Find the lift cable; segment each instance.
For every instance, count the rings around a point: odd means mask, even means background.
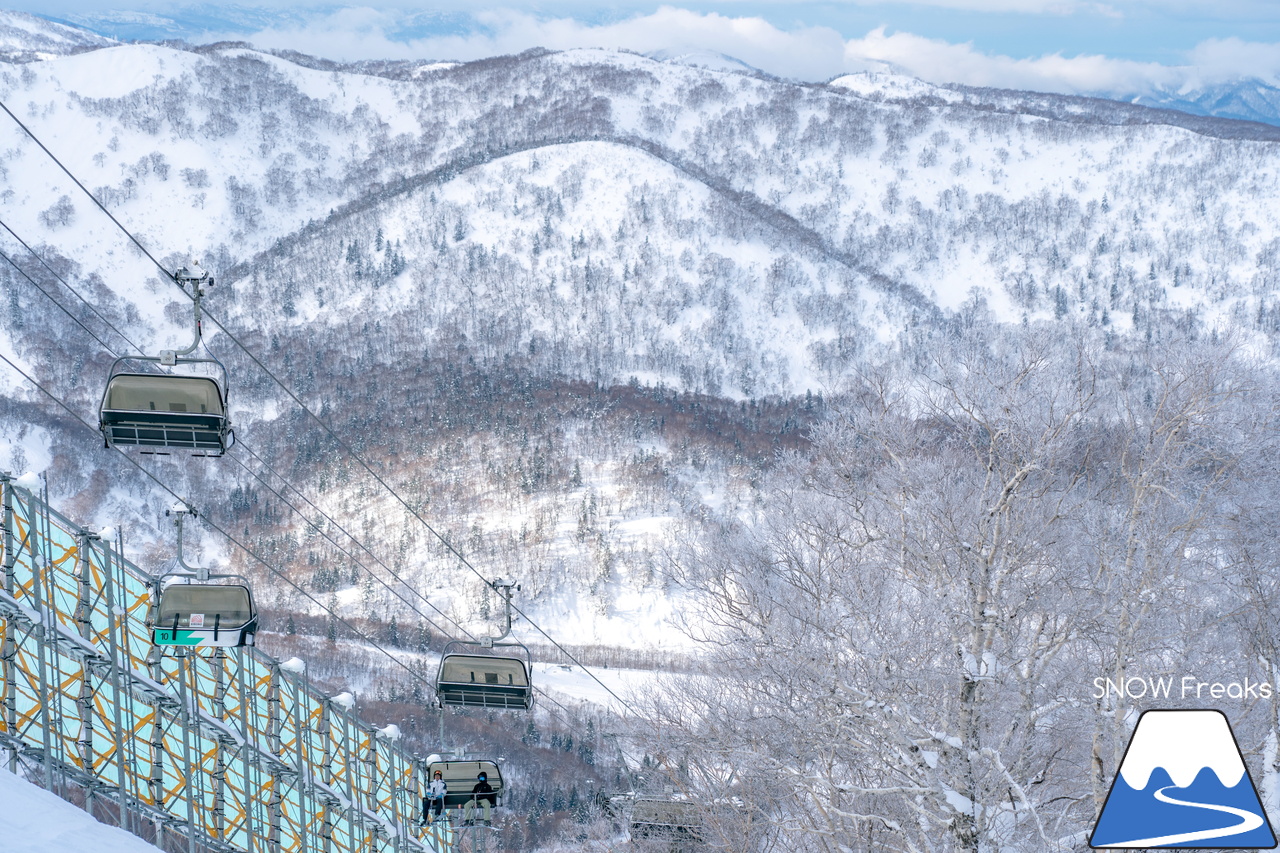
[[[0,226],[6,231],[33,256],[68,290],[91,312],[132,347],[136,352],[143,353],[142,349],[129,338],[124,333],[102,314],[61,275],[37,252],[10,228],[11,227],[0,218]]]
[[[223,322],[206,309],[206,316],[215,324],[267,375],[336,443],[402,506],[463,565],[488,585],[492,584],[445,536],[440,533],[345,441],[340,437],[289,387],[232,333]],[[602,681],[553,637],[515,604],[511,604],[511,609],[542,635],[565,656],[585,672],[624,708],[630,713],[635,714],[631,706]]]
[[[268,376],[314,421],[430,533],[468,569],[489,586],[493,583],[463,556],[446,537],[441,534],[371,467],[348,443],[343,440],[245,345],[221,320],[206,309],[205,314],[251,361]],[[0,101],[0,106],[73,181],[152,262],[171,281],[188,297],[192,298],[172,274],[140,243],[136,237],[107,210],[51,151]],[[510,607],[561,652],[585,672],[624,708],[630,713],[636,714],[628,703],[620,697],[546,631],[513,603]]]
[[[443,636],[449,636],[452,632],[446,631],[419,610],[409,601],[405,599],[391,586],[370,569],[362,564],[349,553],[335,542],[317,525],[312,522],[294,505],[247,467],[240,460],[236,459],[237,463],[266,487],[324,536],[341,552],[353,562],[367,572],[390,592],[408,606],[413,613],[430,624]],[[36,288],[99,343],[110,354],[118,357],[118,353],[73,315],[47,291],[36,282],[6,254],[0,249],[0,257],[10,264],[18,273]],[[309,504],[365,551],[377,559],[375,554],[339,525],[330,517],[308,500]],[[278,478],[300,495],[303,494],[256,454],[251,450],[247,450],[251,455],[267,468],[270,473]],[[447,615],[415,590],[416,595],[444,618],[449,619]],[[407,588],[412,588],[382,561],[378,561],[396,578],[396,580]],[[458,623],[454,622],[455,626],[471,637]],[[120,331],[111,326],[114,331]]]
[[[296,493],[300,495],[310,505],[319,512],[332,524],[375,559],[394,576],[396,580],[407,588],[413,589],[382,561],[376,557],[370,549],[343,528],[334,520],[317,507],[294,486],[268,463],[246,446],[247,451],[274,476],[287,485]],[[113,356],[119,357],[119,353],[112,347],[100,338],[82,322],[73,315],[50,293],[43,288],[14,262],[10,257],[0,250],[0,257],[9,263],[21,275],[75,322],[88,334],[96,340],[109,353]],[[385,588],[407,605],[414,614],[428,622],[442,635],[448,636],[452,633],[445,630],[424,614],[410,602],[406,600],[389,584],[370,569],[357,561],[347,552],[330,539],[330,542],[355,563],[367,572]],[[464,628],[415,590],[413,590],[415,595],[443,617],[454,623],[468,637],[472,636]],[[279,492],[270,489],[304,519],[318,530],[318,526],[311,522],[292,504],[285,500]],[[109,327],[127,341],[127,337],[107,319],[98,314]],[[25,246],[28,245],[1,221],[0,226],[2,226]],[[261,482],[261,478],[248,469],[238,458],[237,463]],[[264,486],[271,488],[264,481]],[[142,350],[135,345],[135,349]]]
[[[250,446],[238,443],[235,447],[247,453],[320,515],[331,525],[373,559],[398,582],[408,589],[420,600],[444,619],[452,623],[467,637],[473,636],[459,623],[439,608],[391,568],[367,546],[315,503],[253,450]],[[301,512],[278,492],[271,490],[301,516]],[[408,601],[404,602],[420,617],[427,618]],[[344,551],[351,560],[355,561],[355,557]],[[241,461],[236,458],[236,462],[244,467]],[[373,576],[372,569],[366,569]],[[442,634],[449,634],[441,629]]]
[[[7,106],[1,99],[0,108],[11,117],[14,121],[62,170],[97,207],[133,242],[135,246],[163,272],[165,277],[176,284],[177,280],[115,217],[40,140]]]
[[[305,515],[301,509],[267,481],[264,477],[251,469],[241,460],[232,455],[227,454],[233,461],[296,514],[314,530],[318,533],[346,558],[372,576],[377,577],[373,570],[366,566],[354,555],[343,547],[320,525]],[[406,598],[393,586],[384,584],[387,590],[409,608],[411,612],[430,625],[441,635],[447,637],[451,634],[417,608],[410,600]],[[403,587],[412,588],[383,562],[382,564]],[[453,620],[429,602],[427,602],[438,614],[446,619]],[[353,538],[352,539],[373,557],[373,553]],[[319,510],[308,500],[302,496],[313,508]],[[465,631],[459,623],[453,622],[460,629]],[[237,443],[237,449],[243,446]],[[280,476],[268,468],[271,473]],[[286,486],[292,487],[286,480]],[[258,458],[255,453],[253,458]],[[332,519],[327,519],[332,523]]]
[[[91,337],[95,340],[108,352],[114,354],[112,347],[108,344],[64,306],[51,294],[47,291],[27,273],[6,253],[0,248],[0,257],[40,292],[44,295],[60,310],[69,318],[78,325]]]
[[[410,674],[411,677],[434,688],[435,680],[424,676],[401,660],[384,647],[329,608],[280,571],[272,566],[248,546],[232,535],[224,528],[210,520],[208,516],[204,516],[204,522],[210,527],[234,544],[273,574],[283,580],[315,605],[358,637]],[[66,403],[43,386],[33,377],[6,356],[0,351],[0,359],[65,411],[76,421],[91,431],[96,431],[93,426],[86,421]],[[188,502],[130,456],[122,451],[118,451],[120,455],[163,490],[184,504],[190,506]],[[549,694],[546,689],[533,688],[546,699],[561,709],[570,718],[574,716],[573,712]],[[561,716],[549,708],[545,708],[547,713],[559,720],[567,729],[572,730],[574,726],[572,720]],[[447,636],[447,633],[418,610],[410,602],[405,602],[416,615],[432,624],[442,634]],[[35,286],[36,283],[22,270],[14,265],[18,272]],[[259,478],[260,482],[284,501],[288,503],[282,496]],[[387,586],[378,576],[362,565],[372,576]],[[13,265],[13,261],[0,251],[0,256]],[[112,352],[111,348],[103,342],[104,347],[108,352]],[[243,467],[243,462],[236,460]],[[457,626],[466,633],[462,626]],[[364,546],[352,537],[363,548]],[[280,475],[272,471],[278,478]],[[359,562],[352,557],[353,562]],[[313,523],[313,527],[319,528]],[[90,331],[86,328],[86,332]],[[342,549],[334,543],[342,551]]]
[[[409,666],[373,639],[327,607],[294,581],[255,552],[251,547],[240,540],[229,531],[206,516],[201,516],[205,524],[242,550],[247,555],[260,564],[353,633],[357,637],[379,651],[419,681],[434,685],[434,679],[427,678]],[[88,430],[96,432],[96,428],[87,422],[67,404],[47,389],[0,351],[0,358]],[[193,505],[121,449],[120,455],[163,490],[185,505]]]
[[[219,526],[212,523],[205,515],[205,522],[243,550],[274,574],[283,579],[328,615],[332,617],[411,674],[417,680],[434,686],[434,680],[425,678],[420,674],[408,667],[391,653],[308,593],[279,571],[273,568],[249,548]],[[243,468],[323,535],[342,553],[366,571],[375,579],[407,605],[413,613],[433,626],[443,635],[448,636],[449,632],[445,631],[408,601],[399,596],[394,589],[335,542],[281,494],[248,468],[241,460],[233,459]],[[88,429],[93,429],[92,425],[85,421],[60,399],[54,395],[12,361],[0,353],[0,357],[11,367]],[[149,478],[172,496],[186,504],[186,501],[130,456],[120,450],[120,454]],[[52,296],[45,291],[6,255],[0,250],[0,255],[13,266],[16,271],[52,300],[56,306],[66,311]],[[545,690],[535,686],[534,690],[571,717],[574,713]],[[263,463],[273,475],[285,483],[305,500],[305,496],[277,472],[264,462],[261,458],[246,447],[254,458]],[[376,557],[366,546],[317,508],[319,512],[369,554]],[[464,628],[445,614],[424,598],[425,602],[460,629],[466,635],[471,636]],[[547,711],[557,718],[570,730],[574,727],[572,721],[554,713],[548,707]],[[94,334],[67,311],[69,316],[90,334]],[[113,349],[99,339],[105,350],[115,356]],[[308,504],[315,506],[308,500]]]
[[[359,562],[355,557],[340,546],[317,524],[306,516],[280,492],[275,489],[260,476],[248,468],[243,461],[228,453],[228,456],[289,507],[344,555],[379,581],[415,614],[445,636],[450,634],[421,612],[412,602],[405,599],[383,581],[370,569]],[[263,462],[267,469],[334,525],[373,558],[390,571],[388,567],[359,540],[349,534],[278,473]],[[552,696],[546,690],[536,687],[532,688],[545,699],[561,709],[566,716],[555,713],[551,708],[545,708],[546,712],[562,723],[567,730],[574,730],[574,712]],[[466,629],[419,594],[420,598],[443,617],[451,622],[466,636],[472,636]],[[238,443],[237,449],[246,450],[261,463],[261,458],[255,454],[245,445]],[[325,607],[325,612],[332,614],[332,611]],[[401,580],[395,573],[391,572],[396,579]]]

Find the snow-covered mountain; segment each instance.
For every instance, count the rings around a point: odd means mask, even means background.
[[[236,45],[111,44],[0,66],[0,97],[168,270],[197,257],[218,277],[207,298],[209,349],[228,365],[238,445],[222,459],[142,458],[139,464],[203,510],[188,539],[190,561],[249,573],[268,620],[261,641],[316,660],[313,671],[404,699],[408,686],[377,670],[375,649],[339,635],[331,610],[427,665],[435,633],[494,633],[497,603],[484,579],[519,579],[518,605],[553,638],[643,693],[633,704],[673,701],[663,744],[706,749],[700,772],[754,773],[769,826],[778,780],[793,780],[798,815],[819,796],[841,803],[815,831],[884,849],[909,825],[921,848],[945,826],[957,849],[1045,850],[1077,844],[1125,740],[1126,708],[1082,699],[1095,675],[1207,661],[1220,670],[1266,639],[1270,543],[1268,381],[1280,326],[1280,130],[1107,100],[942,86],[886,75],[853,75],[815,86],[605,50],[539,51],[469,63],[340,63]],[[152,566],[173,555],[171,529],[158,515],[174,501],[101,444],[92,426],[112,354],[166,349],[191,340],[189,307],[152,264],[14,124],[0,122],[0,218],[41,260],[6,234],[0,285],[0,351],[67,407],[60,408],[11,368],[0,369],[0,468],[45,470],[58,508],[87,526],[123,525],[130,557]],[[600,698],[548,638],[515,620],[558,704]],[[646,672],[691,669],[690,650],[716,657],[717,675],[663,691]],[[1231,585],[1256,561],[1258,595]]]
[[[114,41],[77,27],[62,25],[34,15],[11,11],[0,14],[0,60],[11,63],[18,63],[43,60],[111,45]]]
[[[191,3],[180,10],[137,8],[132,10],[84,8],[55,21],[124,42],[184,40],[197,41],[207,33],[256,31],[273,26],[284,27],[303,23],[307,17],[287,8],[270,9],[230,3],[226,4]]]
[[[719,52],[708,50],[660,50],[645,54],[650,58],[660,61],[709,70],[746,73],[756,75],[762,74],[761,70],[735,58]]]
[[[306,27],[315,16],[326,14],[330,10],[250,7],[233,4],[192,3],[177,9],[100,10],[86,9],[55,21],[117,41],[174,41],[205,42],[215,33],[245,33]],[[1274,82],[1250,77],[1207,84],[1144,92],[1099,90],[1091,94],[1096,98],[1178,111],[1195,115],[1280,125],[1280,91]],[[476,24],[465,14],[444,10],[421,10],[392,21],[384,21],[389,38],[406,42],[441,33],[465,33]],[[650,58],[694,67],[759,75],[763,72],[737,58],[714,51],[670,49],[651,52]]]
[[[1280,162],[1268,128],[1086,99],[937,87],[890,76],[856,75],[825,85],[802,85],[604,51],[537,52],[459,65],[346,66],[227,45],[196,49],[123,44],[4,67],[0,95],[102,202],[172,269],[195,256],[219,276],[207,307],[316,410],[365,435],[475,543],[528,578],[527,593],[578,642],[629,635],[649,645],[672,633],[622,601],[644,602],[654,590],[653,518],[676,518],[676,504],[736,500],[734,459],[797,438],[812,409],[781,417],[770,435],[760,400],[808,400],[841,390],[863,358],[981,305],[1006,321],[1082,322],[1127,335],[1179,316],[1274,331]],[[146,352],[189,341],[189,322],[153,267],[12,122],[4,126],[3,221],[91,294],[95,306]],[[6,272],[5,348],[92,421],[108,356],[30,285]],[[465,454],[443,439],[471,420],[475,382],[497,394],[561,395],[583,381],[602,391],[596,403],[565,403],[543,443],[468,442]],[[292,403],[223,338],[211,341],[237,377],[231,403],[239,435],[291,456]],[[696,453],[663,425],[685,420],[677,394],[702,395],[698,410],[743,421]],[[456,488],[412,472],[447,462],[491,468],[492,496],[464,475]],[[627,444],[600,440],[596,407],[629,419]],[[630,485],[656,459],[666,460],[661,497]],[[318,447],[300,453],[299,474],[324,485]],[[90,473],[68,460],[64,490],[84,494]],[[478,605],[480,591],[444,587],[461,614]],[[133,515],[133,496],[118,492],[96,510]],[[0,381],[14,400],[37,398],[8,370]],[[48,276],[10,240],[6,251],[34,274]],[[399,515],[394,500],[374,498],[365,513]],[[381,595],[351,589],[345,600],[367,607]],[[49,343],[76,341],[65,357],[49,358]],[[424,533],[410,528],[394,538],[425,547]],[[43,45],[65,30],[50,24],[31,41]],[[490,414],[516,424],[497,397]],[[621,408],[609,388],[633,388]],[[49,452],[29,446],[22,461]]]
[[[1132,97],[1133,103],[1176,110],[1193,114],[1258,122],[1274,125],[1280,124],[1280,89],[1273,83],[1254,78],[1188,90],[1168,91]],[[1130,100],[1117,93],[1119,99]]]

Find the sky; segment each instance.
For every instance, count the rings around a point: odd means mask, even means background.
[[[307,4],[277,0],[256,6],[184,5],[159,0],[27,0],[11,7],[78,24],[121,38],[181,38],[197,43],[228,39],[248,41],[262,48],[285,48],[337,60],[380,59],[466,60],[542,47],[556,49],[587,47],[623,48],[644,53],[706,51],[728,55],[769,73],[792,80],[823,81],[857,70],[893,70],[933,82],[1051,91],[1069,94],[1175,92],[1256,77],[1271,85],[1280,84],[1280,0],[918,0],[776,0],[770,3],[721,0],[663,4],[624,0],[606,3],[571,0],[502,0],[491,2],[380,0],[366,4]]]

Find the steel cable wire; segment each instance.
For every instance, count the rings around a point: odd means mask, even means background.
[[[487,585],[493,585],[490,581],[394,489],[347,443],[343,440],[238,338],[220,319],[206,309],[205,314],[250,360],[284,391],[287,396],[313,420],[353,459],[421,524],[432,535],[468,569]],[[177,280],[142,244],[73,174],[0,99],[0,106],[18,125],[107,216],[152,263],[189,298],[193,298]],[[578,666],[625,709],[634,716],[634,709],[544,629],[513,603],[510,607],[564,655]]]

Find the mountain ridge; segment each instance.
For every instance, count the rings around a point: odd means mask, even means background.
[[[974,106],[869,100],[834,88],[680,66],[607,50],[534,51],[459,65],[415,77],[409,64],[360,71],[223,44],[209,47],[134,45],[5,69],[0,86],[55,151],[73,151],[68,164],[167,266],[198,257],[219,279],[206,306],[318,410],[342,400],[341,422],[389,455],[386,464],[418,489],[431,490],[406,460],[437,451],[413,437],[371,432],[373,423],[453,442],[456,419],[494,430],[454,455],[491,473],[448,489],[452,518],[497,552],[519,539],[521,513],[542,512],[547,554],[583,579],[555,608],[609,606],[611,591],[650,590],[651,542],[616,535],[641,512],[676,517],[654,494],[731,506],[768,458],[663,429],[663,413],[611,422],[600,450],[577,436],[596,435],[593,419],[559,411],[554,428],[499,407],[487,421],[470,412],[435,422],[377,419],[393,399],[432,403],[404,388],[452,358],[466,366],[447,381],[489,389],[585,382],[600,389],[648,386],[721,399],[726,409],[774,399],[800,410],[806,398],[839,395],[865,361],[892,351],[923,351],[987,315],[1009,323],[1078,323],[1119,339],[1171,326],[1239,323],[1266,340],[1274,306],[1274,143],[1198,134],[1162,123],[1118,124],[1111,113],[1092,123],[1084,100],[1068,122]],[[148,349],[190,339],[181,298],[30,145],[10,135],[5,220],[91,292]],[[48,341],[80,334],[11,273],[4,332],[33,372],[90,416],[98,394],[79,365],[104,370],[103,355],[77,342],[72,359],[46,359]],[[321,442],[290,445],[299,424],[286,397],[209,325],[210,343],[233,367],[236,427],[326,486]],[[619,493],[608,523],[590,523],[591,489]],[[486,524],[488,476],[514,515]],[[548,570],[530,558],[531,589],[551,594]],[[91,492],[91,472],[75,471],[64,488]],[[146,70],[128,79],[101,73],[111,62]],[[27,394],[9,375],[5,393]],[[476,405],[451,392],[453,406]]]
[[[1195,117],[1242,121],[1280,127],[1280,88],[1262,78],[1242,77],[1231,81],[1139,92],[1121,89],[1076,95],[1039,93],[1040,98],[1080,98],[1173,111],[1189,117],[1180,120],[1192,128],[1206,128],[1207,124],[1194,121]],[[249,28],[263,29],[284,24],[303,25],[306,15],[276,10],[272,14],[246,7],[193,4],[177,16],[143,13],[83,14],[70,19],[40,18],[65,28],[78,30],[99,38],[160,42],[190,40],[206,33]],[[648,53],[654,60],[731,73],[772,76],[741,60],[716,51],[664,49]],[[402,74],[410,67],[451,58],[441,57],[431,60],[362,61],[339,63],[289,51],[278,51],[282,55],[289,55],[301,64],[311,62],[331,67],[346,67],[391,74]],[[1017,91],[1004,88],[987,89],[943,82],[923,86],[960,91],[997,93]],[[404,29],[404,37],[411,38],[422,29],[417,25]],[[437,13],[435,17],[445,22],[449,16]]]

